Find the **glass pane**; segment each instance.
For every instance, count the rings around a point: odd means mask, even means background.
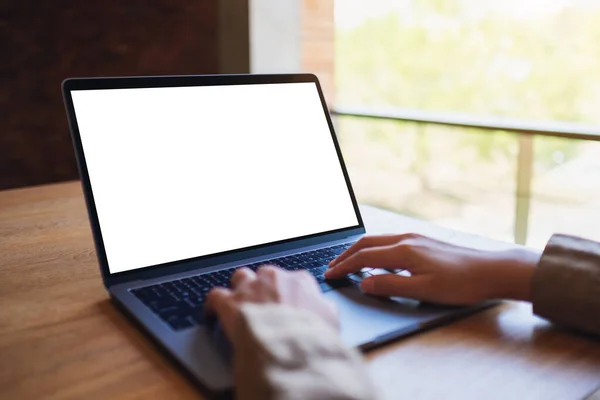
[[[390,106],[516,117],[541,120],[564,120],[599,123],[600,117],[597,107],[600,102],[600,0],[380,0],[335,0],[336,41],[335,72],[337,105],[357,105]]]
[[[344,117],[338,117],[336,123],[339,139],[352,182],[359,202],[373,205],[434,222],[452,228],[513,242],[515,199],[515,162],[517,150],[517,136],[503,132],[473,130],[418,124]]]
[[[553,233],[572,234],[600,241],[600,184],[596,181],[600,175],[600,143],[574,140],[535,137],[535,163],[528,236],[528,245],[542,248]]]

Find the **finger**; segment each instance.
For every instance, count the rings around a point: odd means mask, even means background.
[[[311,273],[306,270],[293,271],[289,275],[289,281],[295,286],[299,285],[313,295],[321,295],[321,290],[318,283],[315,277]]]
[[[236,270],[232,276],[231,281],[232,288],[237,288],[244,283],[249,282],[256,279],[256,275],[253,271],[246,267],[243,267]]]
[[[403,253],[405,253],[405,246],[396,244],[396,245],[376,247],[361,249],[346,259],[337,264],[332,268],[325,272],[326,278],[340,278],[350,273],[356,272],[364,267],[383,268],[381,269],[394,268],[400,268],[402,264]]]
[[[239,309],[237,304],[234,300],[233,292],[224,288],[214,288],[208,295],[205,304],[204,311],[207,316],[216,315],[227,337],[231,339],[233,336],[236,322],[239,318]]]
[[[387,246],[400,242],[404,239],[417,237],[418,235],[411,233],[404,234],[382,235],[367,236],[363,237],[335,259],[330,262],[328,266],[332,267],[337,265],[341,262],[355,254],[357,252],[364,249],[372,247]]]
[[[290,276],[295,280],[297,279],[305,281],[307,285],[313,286],[316,288],[320,291],[317,280],[316,280],[315,276],[311,274],[308,270],[302,269],[304,270],[300,270],[292,272],[291,272]]]
[[[266,265],[262,266],[257,270],[256,275],[258,279],[270,283],[274,282],[278,275],[285,271],[279,267],[272,265]]]
[[[365,248],[376,246],[383,246],[390,245],[397,242],[398,235],[376,235],[372,236],[364,236],[345,251],[329,263],[330,266],[333,266],[346,259],[358,251]]]
[[[427,287],[423,278],[418,276],[414,277],[407,277],[389,274],[387,275],[379,275],[364,279],[361,283],[361,290],[366,293],[374,295],[391,297],[392,296],[410,298],[420,300],[425,300]]]
[[[204,312],[209,315],[214,314],[221,316],[233,296],[232,292],[228,289],[219,287],[211,290],[208,294],[205,301],[204,308]]]

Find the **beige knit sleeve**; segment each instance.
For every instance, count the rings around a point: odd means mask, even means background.
[[[236,385],[236,398],[243,400],[251,399],[306,400],[349,399],[364,400],[375,399],[376,395],[366,373],[361,356],[356,350],[346,347],[341,341],[338,333],[322,319],[305,310],[278,305],[244,304],[242,308],[243,322],[233,338],[235,352],[234,359],[234,370]]]

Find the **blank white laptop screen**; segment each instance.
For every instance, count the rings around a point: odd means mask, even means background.
[[[265,84],[127,89],[77,90],[71,92],[110,272],[114,273],[319,233],[357,226],[358,221],[315,84],[310,83]]]

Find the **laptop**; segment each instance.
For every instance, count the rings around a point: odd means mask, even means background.
[[[229,393],[233,386],[231,366],[218,347],[202,312],[205,295],[215,286],[227,286],[234,270],[244,265],[254,270],[264,264],[274,264],[288,270],[306,269],[316,278],[325,296],[338,306],[341,318],[341,335],[346,344],[365,350],[397,338],[461,317],[482,307],[440,307],[406,299],[387,299],[364,295],[357,286],[364,274],[329,282],[322,276],[329,262],[365,234],[365,229],[318,79],[312,74],[260,75],[181,76],[69,79],[63,82],[63,92],[102,277],[113,302],[140,327],[202,387],[214,393]]]

